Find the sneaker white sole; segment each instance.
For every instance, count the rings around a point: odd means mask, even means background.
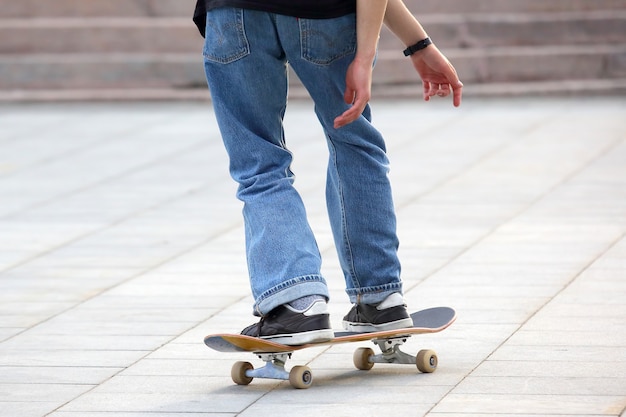
[[[322,329],[313,331],[290,334],[268,336],[262,337],[262,339],[276,343],[287,345],[300,345],[312,343],[319,343],[328,341],[334,338],[334,331],[331,329]]]
[[[400,329],[413,327],[413,323],[411,318],[407,318],[400,320],[386,323],[378,325],[374,325],[370,323],[354,323],[343,321],[343,325],[344,329],[351,332],[362,333],[367,333]]]

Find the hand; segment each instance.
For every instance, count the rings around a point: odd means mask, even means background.
[[[455,107],[460,106],[462,98],[462,90],[463,84],[459,79],[455,69],[445,56],[433,44],[420,51],[417,52],[411,56],[412,63],[422,79],[423,85],[423,96],[425,101],[429,101],[432,96],[447,97],[452,91],[453,95],[453,103]]]
[[[334,128],[337,129],[354,121],[362,114],[371,97],[371,91],[373,64],[372,60],[361,60],[357,56],[349,66],[346,75],[346,89],[344,93],[344,101],[352,106],[334,120]]]

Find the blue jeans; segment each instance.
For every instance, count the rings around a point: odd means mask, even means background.
[[[287,62],[292,67],[307,89],[315,104],[315,112],[325,132],[329,151],[326,192],[327,207],[335,242],[346,283],[346,291],[352,302],[378,303],[392,293],[402,291],[395,214],[388,174],[389,167],[383,137],[371,124],[369,105],[358,120],[340,129],[333,128],[333,119],[349,108],[343,99],[346,71],[356,52],[356,23],[354,14],[332,19],[303,19],[257,11],[232,8],[219,8],[208,12],[204,53],[206,74],[220,131],[230,160],[230,174],[239,185],[237,196],[243,203],[247,259],[252,292],[255,300],[255,314],[264,315],[276,307],[307,295],[329,296],[326,283],[320,272],[321,256],[300,196],[293,186],[294,176],[290,168],[292,156],[287,148],[282,124],[287,102]]]

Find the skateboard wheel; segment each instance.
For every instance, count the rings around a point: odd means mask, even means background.
[[[239,361],[234,364],[231,369],[231,377],[234,383],[238,385],[247,385],[252,382],[253,378],[246,375],[246,371],[255,369],[251,363]]]
[[[353,362],[356,368],[360,370],[364,370],[366,371],[372,369],[374,363],[369,360],[374,354],[373,350],[369,348],[359,348],[354,351],[353,357]]]
[[[432,350],[420,350],[416,358],[416,364],[419,371],[423,373],[431,373],[435,371],[437,367],[438,363],[438,359],[436,353]]]
[[[312,384],[313,380],[313,376],[310,368],[305,366],[294,366],[291,370],[289,374],[289,381],[292,387],[299,389],[304,389],[309,388]]]

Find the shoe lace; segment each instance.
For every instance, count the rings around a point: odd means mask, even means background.
[[[264,315],[260,320],[257,325],[257,333],[255,337],[260,338],[261,336],[261,330],[266,318]]]
[[[361,321],[362,315],[361,308],[359,304],[356,304],[355,312],[356,320],[357,321]]]

